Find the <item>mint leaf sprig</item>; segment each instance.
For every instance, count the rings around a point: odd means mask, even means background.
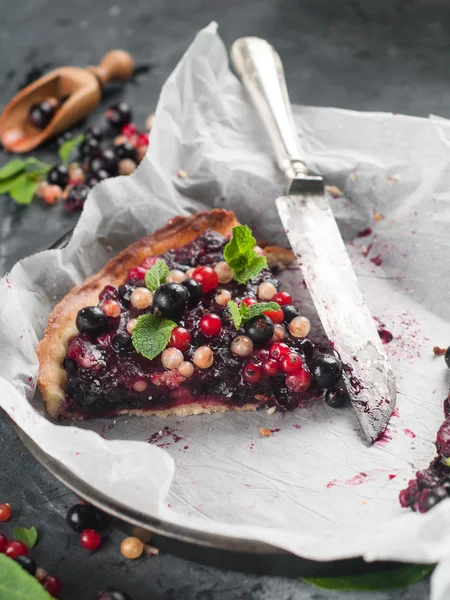
[[[280,309],[279,303],[273,302],[263,302],[251,305],[247,307],[243,302],[238,306],[236,302],[230,300],[227,305],[231,313],[235,328],[238,330],[242,324],[258,316],[267,311],[276,311]]]
[[[145,285],[151,292],[155,292],[157,288],[159,288],[169,275],[170,271],[166,263],[162,260],[158,259],[155,263],[147,272],[145,278]]]
[[[48,173],[52,166],[33,157],[30,157],[24,160],[20,159],[14,159],[9,162],[0,169],[0,194],[9,194],[18,204],[27,205],[32,202],[39,180]]]
[[[232,269],[234,278],[239,284],[245,284],[251,279],[255,278],[267,265],[267,259],[257,254],[254,249],[256,242],[249,227],[245,225],[239,225],[232,228],[232,236],[230,240],[224,248],[224,257],[226,261]]]
[[[149,314],[145,314],[138,317],[136,325],[133,330],[132,335],[132,342],[136,351],[147,359],[151,360],[163,352],[169,342],[172,330],[176,327],[176,323],[168,319]]]
[[[10,600],[52,600],[52,596],[47,592],[35,577],[30,574],[16,562],[12,559],[3,554],[0,554],[0,598],[4,598]]]
[[[75,148],[85,140],[85,136],[81,134],[74,138],[67,141],[62,144],[59,148],[58,153],[61,160],[63,164],[67,166],[69,164],[71,155]]]
[[[38,533],[35,527],[32,527],[28,529],[24,527],[17,527],[14,532],[14,539],[23,542],[29,549],[33,548],[36,544],[38,537]]]

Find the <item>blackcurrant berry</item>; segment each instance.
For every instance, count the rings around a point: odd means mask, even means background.
[[[261,345],[270,340],[274,333],[274,325],[271,319],[265,315],[262,314],[246,322],[244,325],[245,334],[250,338],[255,345]]]
[[[130,122],[132,117],[132,112],[130,106],[125,102],[121,102],[111,107],[106,111],[105,115],[109,123],[115,128],[119,128],[126,124]]]
[[[117,174],[118,170],[118,161],[116,156],[112,150],[108,148],[104,149],[100,149],[95,152],[89,162],[89,170],[92,174],[96,175],[98,171],[103,170],[107,172],[112,176]]]
[[[129,142],[125,142],[115,147],[115,154],[119,160],[126,159],[130,159],[136,162],[137,154],[135,146]]]
[[[315,358],[313,365],[313,373],[315,381],[320,388],[328,388],[332,387],[338,383],[341,377],[342,371],[342,365],[339,359],[338,359],[332,355],[325,354]]]
[[[94,506],[87,504],[76,504],[69,509],[66,516],[66,520],[68,524],[75,532],[80,533],[87,529],[92,529],[100,531],[104,530],[108,525],[108,520],[105,514]]]
[[[93,335],[99,334],[106,330],[108,324],[107,319],[102,309],[98,307],[90,306],[92,307],[85,307],[78,312],[76,319],[76,325],[80,333],[85,333]]]
[[[45,129],[52,119],[55,113],[55,107],[47,101],[44,101],[39,103],[32,105],[28,117],[29,121],[35,128],[40,129]]]
[[[153,298],[153,303],[155,307],[163,316],[170,317],[174,317],[181,316],[187,306],[189,299],[189,295],[186,287],[178,283],[164,283],[155,292]]]
[[[53,185],[57,185],[63,188],[67,185],[69,178],[69,174],[68,170],[66,166],[62,164],[53,167],[49,172],[47,178],[48,183]]]
[[[132,600],[130,596],[127,594],[119,590],[110,590],[108,591],[102,592],[100,596],[99,595],[98,600]]]
[[[346,390],[341,388],[335,387],[327,390],[325,396],[325,401],[327,405],[333,408],[339,408],[343,407],[346,403],[348,396]]]
[[[193,279],[189,278],[190,279],[186,279],[182,282],[182,286],[186,288],[189,296],[189,302],[191,305],[195,305],[199,303],[202,298],[203,293],[202,284]]]
[[[73,211],[82,210],[90,189],[87,185],[79,184],[70,189],[70,190],[65,201],[65,207],[67,211]]]
[[[37,567],[35,562],[31,557],[23,555],[19,555],[21,556],[17,556],[14,560],[26,571],[30,574],[34,576]]]
[[[290,305],[282,305],[281,308],[283,312],[284,316],[284,321],[288,323],[289,323],[296,317],[300,316],[294,306]]]

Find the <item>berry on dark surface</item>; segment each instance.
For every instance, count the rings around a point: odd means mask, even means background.
[[[294,306],[290,305],[281,305],[281,310],[283,311],[284,319],[287,323],[289,323],[296,317],[300,316]]]
[[[29,574],[34,575],[36,571],[36,564],[34,560],[30,557],[25,555],[20,555],[15,558],[15,560],[23,569],[29,573]]]
[[[192,274],[192,278],[203,285],[203,293],[209,292],[217,288],[218,284],[218,275],[211,266],[203,266],[201,267],[197,267]]]
[[[89,192],[89,188],[87,185],[79,184],[70,189],[70,190],[65,201],[65,209],[70,212],[77,211],[82,209],[87,198]]]
[[[172,331],[168,346],[176,348],[181,351],[184,352],[189,348],[192,342],[192,335],[188,330],[183,327],[175,327]]]
[[[103,512],[91,505],[87,504],[76,504],[69,509],[66,515],[66,520],[68,524],[75,532],[80,533],[84,530],[88,529],[92,529],[100,531],[104,530],[108,525],[108,518]]]
[[[326,404],[332,408],[341,408],[346,404],[347,400],[347,393],[345,389],[334,387],[327,390],[325,394],[325,400]]]
[[[110,174],[104,169],[100,169],[94,174],[96,175],[91,175],[98,181],[102,181],[109,178],[110,176]]]
[[[153,303],[155,307],[163,316],[175,318],[181,316],[188,304],[189,296],[187,289],[182,285],[178,283],[164,283],[155,292],[153,298]]]
[[[51,576],[50,575],[45,577],[44,581],[42,582],[44,588],[51,596],[56,597],[60,595],[62,587],[61,582],[57,577]]]
[[[76,325],[80,333],[85,333],[93,335],[96,335],[106,330],[108,323],[105,314],[101,308],[92,306],[93,307],[85,307],[78,312],[76,319]]]
[[[60,134],[57,139],[57,143],[58,147],[59,147],[69,140],[73,139],[73,135],[71,131],[67,130]]]
[[[134,145],[129,142],[125,142],[115,147],[115,154],[119,160],[126,159],[130,159],[136,162],[137,154],[136,149]]]
[[[101,544],[101,537],[99,533],[93,529],[86,529],[81,532],[80,537],[80,542],[81,546],[88,550],[96,550]]]
[[[110,176],[117,175],[118,169],[118,161],[114,151],[108,148],[104,149],[99,149],[95,151],[91,159],[90,159],[88,167],[90,172],[94,175],[96,175],[98,171],[103,170],[107,172]]]
[[[85,138],[88,139],[95,139],[99,141],[102,139],[103,135],[103,130],[101,126],[97,125],[91,125],[87,130],[85,134]]]
[[[314,352],[314,344],[308,339],[304,339],[299,342],[298,343],[297,345],[300,351],[308,362],[310,362],[313,360]]]
[[[7,543],[5,550],[5,554],[11,558],[14,559],[18,557],[23,555],[28,556],[28,549],[26,545],[22,542],[17,540],[13,540]]]
[[[274,333],[274,325],[270,318],[263,314],[262,314],[246,322],[244,325],[245,334],[250,338],[255,345],[262,345],[270,340]]]
[[[69,177],[69,173],[67,167],[62,164],[53,167],[49,172],[47,178],[48,183],[59,186],[63,188],[67,185]]]
[[[303,362],[301,356],[295,353],[291,352],[284,355],[280,360],[280,364],[282,371],[288,375],[295,374],[303,368]]]
[[[450,348],[449,346],[445,352],[444,357],[444,359],[446,364],[449,369],[450,367]]]
[[[291,393],[301,393],[305,391],[310,387],[312,379],[311,374],[307,368],[308,367],[303,366],[300,370],[290,375],[287,375],[285,382],[288,389]]]
[[[281,306],[288,305],[292,305],[293,300],[290,294],[286,292],[277,292],[273,298],[272,300],[277,303]]]
[[[122,591],[118,590],[111,590],[103,592],[102,592],[98,598],[98,600],[132,600],[130,596]]]
[[[94,137],[88,137],[80,144],[79,149],[80,154],[85,158],[90,158],[94,153],[98,151],[100,147],[100,143],[98,139]]]
[[[0,533],[0,553],[4,553],[5,550],[8,544],[8,539],[5,535]]]
[[[342,364],[334,355],[325,354],[315,358],[313,365],[313,374],[317,385],[321,388],[329,388],[337,384],[341,378],[342,370]]]
[[[186,288],[189,296],[189,302],[191,305],[195,305],[199,303],[202,298],[203,292],[202,284],[199,282],[191,278],[188,278],[183,281],[181,285]]]
[[[436,441],[436,447],[439,454],[444,457],[450,458],[450,419],[446,419],[438,431]]]
[[[203,316],[200,320],[199,326],[202,333],[208,336],[215,336],[219,334],[222,328],[222,320],[218,315],[214,314],[208,314]]]
[[[116,128],[120,128],[124,125],[130,122],[132,117],[132,112],[130,106],[125,102],[121,102],[109,108],[105,113],[106,118],[111,125]]]
[[[38,129],[45,129],[48,125],[52,119],[55,113],[56,109],[53,105],[46,101],[34,104],[31,108],[29,112],[28,119],[31,125]]]
[[[270,357],[278,361],[286,354],[291,350],[289,346],[283,342],[276,342],[271,346],[270,351]]]

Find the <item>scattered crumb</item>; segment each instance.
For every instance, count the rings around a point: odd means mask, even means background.
[[[106,247],[105,247],[108,252],[112,252],[113,251],[113,247],[110,245],[106,245]]]
[[[400,180],[401,178],[402,177],[398,174],[394,174],[394,175],[388,177],[388,181],[391,182],[395,182]]]
[[[435,394],[436,392],[436,388],[432,390],[432,393]]]
[[[362,500],[361,503],[362,504],[364,505],[368,502],[366,500]]]
[[[188,178],[188,174],[185,170],[181,169],[177,171],[177,177],[180,179],[186,179]]]
[[[435,356],[441,356],[445,354],[446,350],[446,348],[443,348],[438,346],[434,346],[433,348],[433,352]]]
[[[355,172],[352,172],[349,176],[349,178],[353,181],[357,180],[356,179],[356,175]]]
[[[275,413],[276,411],[276,410],[275,406],[270,407],[267,411],[267,414],[271,415]]]
[[[334,198],[337,198],[343,195],[342,189],[341,191],[337,186],[332,185],[329,185],[325,186],[326,191]]]
[[[272,436],[272,432],[271,429],[261,427],[260,430],[260,434],[264,437],[268,437]]]
[[[155,555],[159,555],[159,549],[156,548],[152,546],[146,545],[144,545],[144,548],[146,552],[148,558]]]
[[[84,248],[82,247],[80,247],[79,250],[80,253],[84,253]]]
[[[384,219],[384,217],[383,215],[379,213],[375,213],[373,217],[373,219],[375,222],[379,222],[380,220]]]

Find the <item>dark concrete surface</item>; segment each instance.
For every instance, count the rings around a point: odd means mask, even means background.
[[[151,63],[151,70],[123,88],[110,90],[104,102],[105,107],[118,97],[126,98],[135,109],[135,119],[140,125],[156,105],[160,88],[197,31],[212,20],[219,21],[220,33],[227,45],[241,35],[259,35],[271,41],[282,55],[292,102],[366,110],[392,111],[422,116],[432,113],[450,117],[450,91],[447,56],[450,38],[450,7],[445,0],[262,0],[89,0],[30,0],[0,1],[0,110],[15,92],[32,67],[93,64],[114,46],[130,50],[138,64]],[[201,566],[167,555],[135,562],[122,560],[118,547],[124,533],[113,526],[102,550],[92,555],[78,547],[76,537],[63,522],[66,509],[76,498],[39,466],[15,436],[4,414],[0,414],[0,502],[8,502],[14,507],[14,518],[0,529],[10,533],[16,525],[37,526],[41,540],[32,553],[38,562],[63,580],[63,600],[95,600],[97,591],[108,585],[119,585],[136,600],[174,599],[179,600],[317,600],[353,598],[360,600],[420,600],[428,597],[428,582],[391,594],[341,594],[317,590],[294,580],[249,576]],[[0,275],[19,258],[46,247],[74,225],[74,218],[63,214],[61,207],[49,208],[37,203],[23,209],[2,196],[0,200]],[[55,151],[51,146],[38,152],[43,159],[52,160]],[[9,159],[0,152],[0,165]]]

